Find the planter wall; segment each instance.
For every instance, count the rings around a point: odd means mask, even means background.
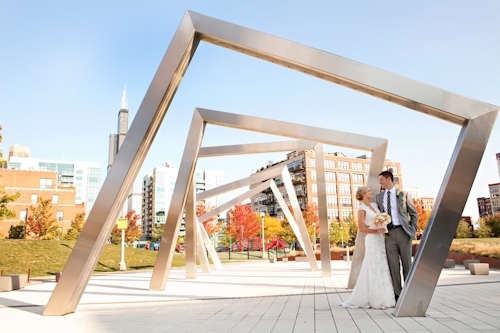
[[[491,258],[487,257],[470,254],[466,253],[462,253],[453,251],[449,251],[448,256],[447,254],[447,259],[454,259],[456,264],[463,264],[463,260],[467,260],[474,259],[480,260],[481,263],[488,263],[491,269],[492,268],[500,268],[500,259]],[[412,248],[412,254],[414,257],[418,248],[418,244],[414,244]]]
[[[346,255],[346,251],[342,251],[344,252],[331,252],[330,255],[331,260],[342,260],[344,259],[340,257]],[[315,254],[316,260],[321,260],[321,258],[320,254]],[[287,258],[290,261],[295,261],[295,257],[291,257],[293,256]],[[282,261],[282,258],[278,258],[278,261]],[[305,257],[304,255],[303,257]]]

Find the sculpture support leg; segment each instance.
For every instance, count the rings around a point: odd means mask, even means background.
[[[367,182],[367,186],[370,188],[374,195],[371,201],[375,203],[375,196],[380,192],[379,175],[383,169],[388,144],[387,140],[373,150],[371,158],[370,167]],[[359,275],[364,257],[365,251],[365,238],[366,234],[358,230],[356,238],[356,246],[354,251],[348,283],[347,289],[353,289],[355,285]]]
[[[199,224],[196,219],[196,228],[197,246],[197,250],[198,258],[200,262],[200,265],[204,274],[208,274],[210,273],[210,269],[209,262],[207,256],[205,247],[202,238],[201,239],[200,224]],[[202,225],[201,228],[203,228]]]
[[[471,120],[463,127],[439,192],[433,209],[429,218],[425,233],[418,250],[394,312],[395,316],[424,316],[429,305],[457,227],[480,163],[498,113],[498,111],[494,111]]]
[[[186,233],[185,237],[186,253],[185,260],[186,258],[186,279],[196,279],[197,277],[196,253],[197,247],[197,241],[198,235],[196,213],[195,191],[196,191],[194,179],[193,178],[189,191],[186,204],[185,225]]]
[[[201,241],[206,249],[207,249],[211,259],[215,266],[217,270],[223,270],[223,267],[215,249],[213,246],[212,242],[211,242],[205,229],[201,223],[198,223],[198,230],[201,240]],[[205,250],[204,253],[205,257],[206,255]]]
[[[159,250],[152,276],[149,289],[151,291],[160,291],[165,289],[172,262],[183,213],[189,188],[193,179],[196,165],[198,151],[202,140],[205,127],[205,123],[199,113],[195,110],[188,136],[172,198],[167,216]]]
[[[331,268],[330,245],[330,237],[328,227],[327,202],[324,157],[323,144],[318,144],[315,151],[316,169],[316,174],[318,201],[319,232],[320,236],[321,266],[322,277],[331,277]]]

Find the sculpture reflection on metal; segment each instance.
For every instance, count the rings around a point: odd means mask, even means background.
[[[422,240],[394,313],[397,316],[424,316],[431,299],[444,262],[497,116],[499,107],[463,96],[333,54],[240,26],[188,11],[184,16],[164,56],[118,154],[107,176],[85,225],[65,267],[64,272],[45,309],[44,315],[58,316],[74,312],[81,298],[117,218],[154,138],[179,86],[200,41],[204,41],[287,67],[388,101],[462,126],[461,131]],[[192,157],[200,147],[196,142],[189,142],[194,149],[184,155]],[[182,179],[183,183],[192,176],[193,169]],[[195,115],[194,122],[201,122],[200,115]],[[376,182],[368,185],[373,189],[378,187]],[[197,133],[202,133],[202,127],[196,127]],[[185,196],[181,201],[182,207],[185,202]]]

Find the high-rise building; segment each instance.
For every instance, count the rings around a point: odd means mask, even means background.
[[[133,210],[139,217],[138,221],[139,225],[142,225],[142,194],[140,193],[130,193],[127,199],[127,213],[131,212]]]
[[[370,162],[366,155],[355,158],[348,157],[340,152],[336,153],[328,153],[324,155],[325,163],[325,172],[327,199],[327,211],[329,220],[345,220],[351,216],[356,216],[359,203],[355,198],[356,191],[359,187],[366,185]],[[268,167],[276,168],[286,165],[289,170],[301,210],[305,210],[309,202],[317,205],[317,191],[315,151],[295,151],[287,154],[287,159]],[[257,212],[263,212],[282,220],[284,215],[271,190],[268,189],[252,197],[252,209]],[[384,170],[393,171],[395,186],[399,189],[403,188],[400,163],[386,160],[384,164]],[[278,177],[276,183],[287,204],[289,203],[287,194],[283,186],[283,181]]]
[[[150,239],[153,235],[155,224],[161,224],[165,223],[179,170],[169,162],[162,166],[155,168],[152,174],[148,174],[143,178],[142,197],[142,216],[143,232],[147,239]],[[225,184],[225,171],[204,170],[206,171],[196,171],[196,188],[198,192],[204,191]],[[215,207],[224,202],[224,196],[223,195],[208,199],[205,201]],[[184,223],[182,223],[179,234],[181,236],[185,235]],[[225,212],[218,218],[225,222]]]
[[[9,150],[9,157],[18,157],[29,158],[31,157],[30,150],[28,147],[19,146],[18,144],[15,145],[10,147]]]
[[[432,197],[421,197],[422,208],[425,210],[429,210],[429,211],[433,209],[434,202],[434,198]]]
[[[492,215],[492,211],[491,200],[490,198],[480,197],[482,198],[477,198],[477,199],[479,214],[480,217],[483,218],[489,215]]]
[[[500,176],[500,153],[497,153],[496,156],[497,166],[499,174],[499,178]]]
[[[491,203],[492,212],[493,216],[500,216],[500,183],[495,183],[493,184],[489,184],[489,189],[490,193]]]
[[[55,185],[59,188],[64,188],[75,187],[76,191],[75,200],[74,204],[80,204],[85,203],[86,217],[89,214],[97,197],[101,186],[100,177],[101,170],[99,162],[88,162],[78,161],[72,162],[64,161],[46,160],[35,158],[9,157],[8,168],[14,170],[40,171],[57,172],[57,180]]]
[[[403,190],[410,194],[413,199],[419,199],[421,198],[420,193],[420,189],[417,187],[405,187]]]
[[[122,97],[120,105],[120,109],[118,115],[118,119],[117,134],[110,134],[109,145],[108,170],[110,169],[127,134],[128,130],[128,116],[129,112],[128,107],[128,100],[126,97],[126,85]]]
[[[10,226],[15,225],[22,221],[26,221],[28,217],[32,214],[30,207],[37,204],[40,198],[45,199],[51,199],[54,210],[53,216],[64,233],[71,227],[71,222],[77,214],[85,211],[85,204],[82,202],[76,203],[76,187],[61,186],[57,172],[47,171],[10,170],[0,169],[0,185],[5,186],[4,190],[9,196],[19,192],[22,195],[15,201],[6,205],[7,208],[15,213],[15,217],[11,218],[7,218],[0,222],[0,230],[6,237]]]

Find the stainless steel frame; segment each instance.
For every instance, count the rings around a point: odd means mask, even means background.
[[[499,110],[496,106],[472,99],[395,74],[323,51],[240,26],[188,11],[184,16],[171,42],[104,183],[86,223],[65,267],[64,272],[47,305],[43,315],[58,316],[74,312],[84,291],[118,215],[137,175],[151,144],[198,45],[201,40],[287,67],[388,101],[453,123],[463,127],[428,224],[428,228],[395,311],[396,316],[424,316],[429,303],[456,228]],[[184,158],[192,160],[199,150],[198,142],[187,142],[193,148],[186,150]],[[187,180],[191,178],[194,169],[190,168],[180,179],[186,193]],[[201,125],[192,130],[202,134],[204,125],[199,114],[195,114],[193,119]],[[186,197],[172,203],[176,214],[185,204]],[[175,233],[170,228],[163,238],[172,240]],[[169,266],[167,262],[159,261],[160,266]]]

